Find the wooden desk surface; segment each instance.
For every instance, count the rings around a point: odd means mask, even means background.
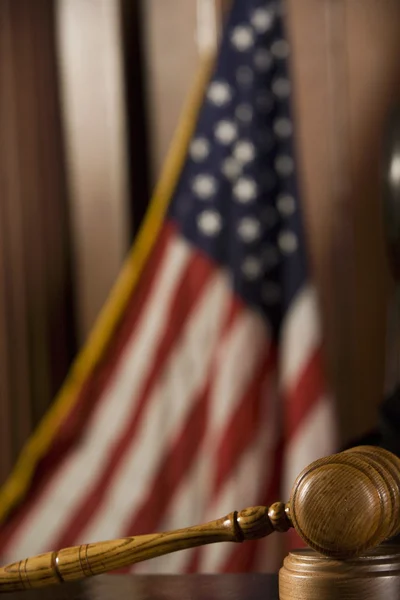
[[[226,575],[165,575],[155,576],[133,575],[112,575],[95,577],[79,583],[64,584],[41,589],[15,593],[1,594],[1,600],[128,600],[278,600],[278,579],[276,575],[258,574],[228,574]]]

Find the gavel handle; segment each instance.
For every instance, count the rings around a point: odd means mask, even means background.
[[[50,552],[22,560],[0,568],[0,592],[5,592],[46,586],[67,581],[76,580],[113,571],[146,560],[181,550],[218,542],[239,542],[258,539],[266,536],[275,531],[287,531],[291,526],[288,506],[282,503],[275,503],[270,507],[258,506],[231,513],[225,517],[205,524],[169,532],[136,536],[66,548],[56,552]]]

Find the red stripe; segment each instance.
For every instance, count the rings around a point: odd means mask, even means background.
[[[201,555],[201,548],[197,548],[192,552],[190,560],[185,570],[185,572],[190,574],[199,572],[200,561]]]
[[[285,436],[287,441],[291,440],[300,426],[311,410],[322,396],[326,389],[326,381],[324,377],[321,348],[317,347],[313,352],[295,385],[285,392]]]
[[[298,434],[304,420],[321,398],[326,389],[326,382],[324,375],[321,347],[317,347],[314,351],[296,383],[285,395],[285,435],[286,443],[290,443],[291,439]],[[293,528],[287,533],[285,547],[288,552],[296,548],[301,548],[306,545]]]
[[[112,451],[99,478],[91,487],[72,515],[68,515],[68,520],[57,539],[56,547],[61,547],[73,544],[88,523],[107,500],[107,493],[112,485],[112,480],[117,474],[118,468],[136,436],[144,415],[144,410],[151,395],[170,356],[173,347],[177,342],[194,307],[199,301],[201,294],[210,278],[215,271],[214,265],[207,259],[201,255],[195,254],[192,258],[184,272],[177,288],[174,300],[170,310],[170,318],[166,320],[165,329],[158,348],[149,374],[146,379],[138,400],[133,409],[124,431]]]
[[[161,460],[157,473],[149,490],[140,507],[124,530],[124,535],[136,535],[155,531],[160,525],[179,487],[194,461],[199,451],[207,429],[210,395],[210,391],[215,376],[214,365],[225,336],[242,308],[240,303],[232,297],[228,313],[221,328],[220,338],[214,353],[214,357],[210,362],[210,370],[203,390],[194,404],[181,430],[167,455]]]
[[[144,501],[124,530],[124,535],[137,535],[154,532],[158,528],[159,524],[165,513],[174,493],[195,459],[206,430],[207,416],[209,404],[209,385],[206,385],[201,396],[192,408],[183,428],[175,442],[172,448],[161,462],[157,475]]]
[[[216,454],[216,464],[213,497],[217,496],[224,482],[232,476],[240,457],[254,438],[254,433],[258,428],[260,421],[260,415],[265,397],[263,390],[263,383],[267,374],[276,369],[276,352],[274,347],[266,345],[258,367],[241,401],[226,427]]]
[[[90,421],[99,405],[104,391],[109,384],[118,366],[120,358],[130,338],[135,332],[144,308],[155,284],[158,273],[158,268],[174,235],[174,226],[166,225],[161,232],[151,254],[138,284],[135,288],[120,321],[116,328],[104,353],[102,358],[81,388],[78,399],[56,433],[52,444],[45,456],[37,465],[33,480],[22,505],[16,509],[0,530],[0,549],[3,553],[18,529],[23,527],[26,520],[44,495],[56,471],[60,469],[71,451],[79,442],[90,426]]]
[[[242,428],[236,424],[236,420],[241,418],[243,408],[253,401],[258,405],[261,401],[265,401],[265,385],[271,378],[275,376],[276,358],[273,351],[269,353],[257,371],[263,375],[260,377],[256,374],[254,379],[245,394],[237,412],[232,419],[223,438],[223,443],[227,443],[227,436],[234,434],[236,442],[238,431]],[[226,453],[222,460],[229,461],[226,463],[218,463],[217,470],[220,474],[220,483],[213,495],[209,500],[211,507],[223,482],[225,481],[222,477],[225,472],[226,478],[234,477],[234,471],[237,467],[238,462],[240,458],[239,454],[245,449],[241,446],[244,441],[241,444],[235,443],[233,445],[227,444],[229,448],[235,449],[235,454]],[[273,467],[272,483],[266,489],[262,489],[260,497],[262,502],[272,494],[272,484],[280,473],[281,453],[280,446],[277,446],[276,460]],[[207,552],[207,548],[197,548],[193,552],[186,569],[187,573],[194,573],[198,571],[202,554]],[[258,419],[252,423],[251,435],[245,437],[249,445],[257,434],[259,428],[264,426],[265,421]],[[268,455],[264,461],[270,462],[269,455],[271,451],[268,448]],[[268,484],[272,481],[268,476],[266,480]],[[232,509],[240,509],[245,507],[232,507]],[[257,386],[254,390],[254,382],[257,381]],[[223,471],[224,464],[227,468]],[[239,453],[236,459],[236,452]],[[260,408],[257,408],[257,414]]]

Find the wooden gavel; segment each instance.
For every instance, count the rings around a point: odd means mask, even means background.
[[[308,545],[322,555],[342,559],[356,557],[371,549],[400,532],[400,458],[387,451],[373,446],[361,446],[316,461],[302,471],[295,481],[290,500],[287,504],[278,502],[268,507],[258,506],[231,513],[224,517],[208,523],[174,531],[145,535],[83,545],[50,552],[16,562],[0,569],[0,592],[40,587],[88,577],[122,568],[135,563],[173,552],[217,542],[240,542],[262,538],[275,531],[284,532],[293,527]]]

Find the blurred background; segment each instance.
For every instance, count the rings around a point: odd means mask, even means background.
[[[207,44],[216,44],[229,0],[0,0],[0,480],[4,483],[21,448],[51,404],[68,371],[71,361],[84,343],[114,283],[142,221],[188,92]],[[381,163],[383,133],[388,113],[398,97],[400,78],[400,3],[396,0],[288,0],[286,16],[292,51],[297,144],[307,230],[317,285],[321,295],[329,380],[338,403],[341,443],[345,443],[376,426],[378,406],[390,385],[387,323],[392,289],[383,233]]]
[[[201,57],[199,30],[220,27],[225,7],[221,1],[201,3],[196,1],[68,0],[0,1],[1,106],[0,281],[0,415],[1,439],[0,480],[4,481],[24,443],[43,415],[63,382],[72,359],[86,339],[114,283],[140,225]]]

